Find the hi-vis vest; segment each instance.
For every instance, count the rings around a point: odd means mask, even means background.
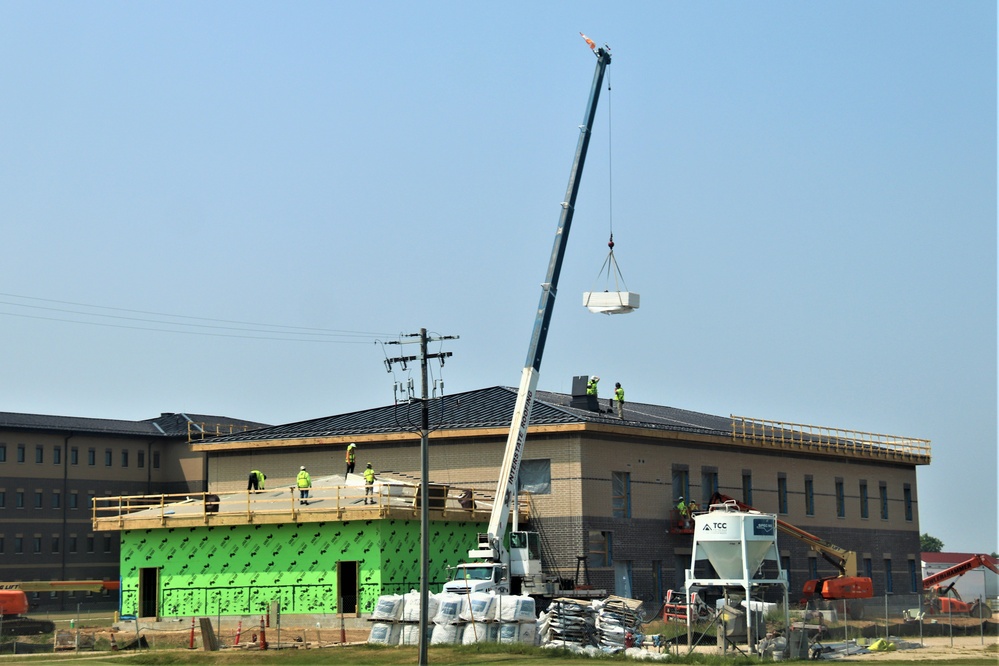
[[[311,488],[311,480],[310,476],[308,472],[304,470],[299,472],[297,479],[297,484],[299,488]]]
[[[347,449],[346,455],[345,459],[347,463],[351,463],[355,462],[355,448],[352,447]]]

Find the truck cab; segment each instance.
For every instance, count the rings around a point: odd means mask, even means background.
[[[509,584],[506,566],[498,563],[481,562],[477,563],[463,563],[454,568],[454,574],[451,580],[444,584],[443,592],[462,595],[473,593],[496,591],[500,592],[505,585],[507,589],[505,593],[509,592]]]

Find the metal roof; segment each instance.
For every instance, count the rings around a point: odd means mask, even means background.
[[[630,402],[625,404],[625,417],[623,421],[611,413],[608,399],[600,399],[601,413],[570,407],[571,395],[538,390],[532,409],[530,422],[531,426],[588,423],[622,424],[640,428],[727,435],[731,434],[731,419],[664,406]],[[420,430],[421,406],[419,401],[404,403],[264,428],[205,440],[204,445],[271,440],[337,437]],[[516,399],[516,389],[498,386],[432,399],[429,404],[429,420],[432,428],[452,430],[509,427]]]
[[[163,413],[159,417],[140,421],[31,414],[0,412],[0,430],[13,431],[66,432],[112,435],[151,437],[188,437],[188,423],[209,424],[223,423],[240,427],[256,428],[267,424],[218,416],[198,415],[178,413]]]

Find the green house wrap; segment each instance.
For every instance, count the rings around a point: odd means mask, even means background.
[[[121,533],[122,614],[142,616],[242,615],[266,613],[269,603],[279,600],[282,612],[310,614],[339,613],[341,600],[346,612],[372,612],[380,594],[401,594],[420,587],[420,521],[385,519],[364,521],[268,524],[126,530]],[[468,559],[468,550],[476,545],[482,522],[430,522],[429,539],[429,579],[434,593],[448,580],[448,568]]]

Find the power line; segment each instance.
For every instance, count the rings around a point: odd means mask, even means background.
[[[18,312],[6,312],[0,311],[0,315],[42,320],[136,330],[216,337],[305,342],[368,343],[379,336],[385,337],[384,333],[319,328],[221,319],[138,310],[0,293],[4,297],[116,312],[122,312],[164,318],[156,319],[92,312],[0,300],[0,305],[36,310],[41,310],[96,319],[98,321],[68,317],[49,317]],[[150,323],[158,326],[139,326],[116,323],[100,320],[117,320]],[[190,320],[186,321],[169,321],[169,319]],[[211,330],[232,332],[210,332]],[[196,323],[192,322],[215,322],[211,323]]]

